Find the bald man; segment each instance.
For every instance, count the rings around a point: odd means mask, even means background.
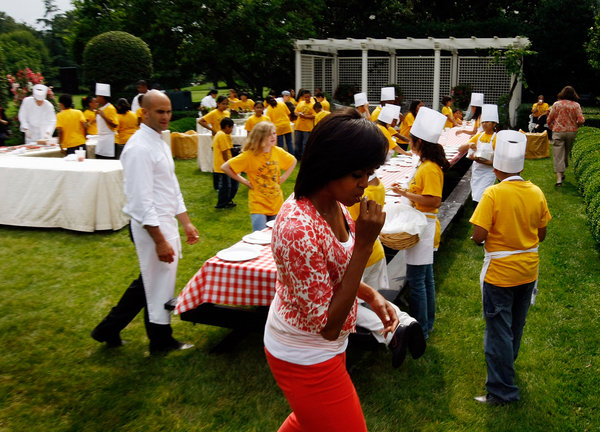
[[[145,325],[150,344],[150,355],[162,354],[175,350],[184,350],[192,347],[173,338],[170,323],[170,314],[163,305],[173,297],[178,261],[181,251],[181,241],[178,228],[178,220],[182,225],[189,245],[196,243],[199,237],[197,230],[191,222],[186,210],[178,182],[174,172],[174,164],[170,148],[161,138],[162,131],[167,130],[171,116],[171,102],[165,94],[154,89],[145,94],[142,102],[143,122],[140,128],[129,140],[121,156],[124,175],[124,186],[127,202],[123,210],[130,218],[130,233],[136,248],[141,271],[139,277],[131,283],[119,302],[90,334],[95,340],[106,343],[109,348],[123,345],[119,332],[145,307]]]

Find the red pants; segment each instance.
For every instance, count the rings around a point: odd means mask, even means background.
[[[287,418],[280,428],[278,432],[317,432],[321,431],[334,432],[367,432],[366,425],[358,396],[345,366],[345,353],[340,354],[327,361],[314,365],[305,366],[291,363],[275,358],[265,349],[267,360],[274,377],[289,403],[293,411]]]

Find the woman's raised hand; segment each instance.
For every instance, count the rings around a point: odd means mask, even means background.
[[[382,210],[382,206],[372,200],[367,200],[366,197],[362,197],[360,204],[360,214],[356,221],[356,242],[357,246],[371,247],[377,238],[384,224],[386,215]]]

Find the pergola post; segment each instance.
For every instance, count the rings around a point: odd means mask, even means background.
[[[441,65],[441,59],[440,46],[436,43],[434,46],[434,71],[433,88],[433,92],[432,109],[436,111],[440,110],[439,109],[440,97],[440,87]]]
[[[333,58],[332,75],[332,97],[337,89],[339,81],[339,62],[337,50],[334,54]]]
[[[361,79],[362,77],[361,84],[361,92],[368,93],[368,50],[365,44],[361,44],[362,52],[362,58]]]
[[[396,79],[397,81],[396,56],[395,49],[394,51],[390,51],[390,61],[389,74],[390,80],[389,78],[389,83],[393,84],[397,84]]]
[[[459,73],[458,68],[458,53],[457,49],[452,51],[451,66],[451,71],[450,82],[451,88],[453,88],[458,85],[458,77]]]
[[[299,90],[302,86],[301,82],[302,68],[301,50],[299,48],[295,48],[295,90]]]

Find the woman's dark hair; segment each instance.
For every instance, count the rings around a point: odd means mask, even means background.
[[[473,114],[472,119],[476,120],[477,119],[481,117],[482,111],[482,107],[478,106],[476,107],[475,108],[475,112]]]
[[[276,107],[277,105],[277,101],[272,95],[268,95],[266,99],[266,103],[269,105],[273,107]]]
[[[417,110],[418,106],[423,102],[419,100],[413,100],[410,105],[409,108],[409,112],[411,112],[416,119],[417,114]]]
[[[207,95],[218,94],[218,91],[215,89],[211,89],[207,94]]]
[[[59,103],[60,103],[67,109],[73,108],[72,96],[69,94],[62,94],[59,98]]]
[[[82,107],[85,109],[89,108],[89,104],[92,99],[94,99],[94,96],[92,95],[84,97],[83,97],[81,101],[82,103]]]
[[[232,127],[234,126],[234,122],[232,119],[228,117],[224,117],[220,122],[221,129],[225,129],[227,127]]]
[[[412,134],[410,134],[412,141],[413,146],[415,150],[419,152],[421,161],[429,160],[439,165],[444,172],[449,168],[450,164],[446,158],[445,153],[443,146],[437,143],[432,143],[421,139],[417,137]]]
[[[254,105],[255,106],[260,104],[260,105],[264,107],[264,103],[262,99],[261,101],[260,99],[256,101]]]
[[[310,90],[303,88],[301,88],[298,92],[298,98],[302,98],[306,93],[311,94]]]
[[[571,86],[566,86],[558,93],[557,98],[560,100],[566,100],[577,101],[579,100],[579,96],[576,92],[574,88]]]
[[[228,97],[224,95],[221,95],[217,97],[216,101],[217,105],[226,100],[228,100]]]
[[[294,190],[296,200],[308,196],[324,188],[329,182],[343,177],[357,170],[373,170],[383,164],[387,155],[388,145],[387,139],[374,123],[362,117],[355,109],[347,108],[338,110],[327,116],[315,126],[308,139],[303,155]]]
[[[129,102],[124,98],[120,98],[117,102],[117,104],[116,109],[118,114],[125,114],[130,108]]]
[[[447,103],[452,100],[452,97],[450,96],[443,96],[441,100],[441,102],[442,106],[446,106]]]

